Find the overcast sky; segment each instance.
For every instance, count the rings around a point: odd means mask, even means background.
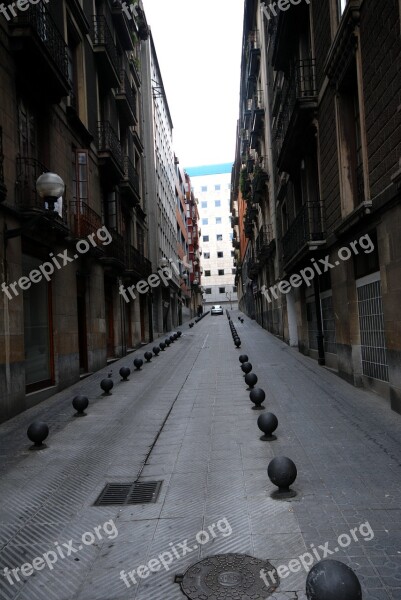
[[[239,106],[240,61],[241,55],[243,14],[244,0],[143,0],[148,23],[151,28],[174,127],[173,134],[174,150],[180,161],[181,166],[185,167],[234,161],[235,151],[235,137]]]

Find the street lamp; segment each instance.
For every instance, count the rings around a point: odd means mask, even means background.
[[[47,203],[48,209],[50,211],[54,211],[54,205],[57,200],[63,195],[65,190],[65,186],[64,182],[61,177],[54,173],[48,172],[42,174],[37,180],[36,185],[36,189],[39,196],[44,200],[45,204]]]
[[[36,181],[36,190],[40,198],[43,199],[43,209],[50,213],[50,216],[54,216],[54,206],[56,201],[64,194],[65,188],[65,184],[61,177],[54,173],[47,172],[42,174]],[[35,216],[30,220],[25,222],[22,227],[9,230],[5,230],[4,237],[5,247],[9,239],[20,236],[24,230],[29,229],[39,220],[42,218],[42,213]]]

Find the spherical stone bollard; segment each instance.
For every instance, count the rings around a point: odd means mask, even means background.
[[[179,338],[180,337],[182,336],[182,331],[181,330],[177,330],[177,334]]]
[[[129,376],[131,372],[130,368],[126,367],[121,367],[119,371],[119,373],[123,381],[127,381]]]
[[[27,428],[27,435],[30,441],[34,442],[32,449],[38,449],[46,447],[46,445],[42,443],[47,437],[49,433],[49,429],[47,424],[41,421],[35,421]]]
[[[264,435],[260,437],[260,440],[265,441],[272,441],[278,438],[272,433],[277,429],[278,423],[278,418],[272,413],[269,412],[262,414],[258,417],[257,424],[259,428],[264,434]]]
[[[164,342],[162,342],[159,344],[161,351],[165,351],[166,345]]]
[[[100,386],[101,388],[107,396],[109,394],[114,385],[114,383],[111,378],[106,378],[101,381]]]
[[[271,497],[275,499],[287,499],[295,496],[296,492],[289,487],[295,480],[297,476],[297,470],[295,464],[290,458],[283,456],[277,456],[270,461],[267,471],[268,476],[272,483],[278,487],[279,489],[271,494]]]
[[[248,355],[244,355],[244,354],[239,356],[239,362],[242,363],[248,362],[249,358],[248,360]]]
[[[152,352],[148,351],[146,353],[145,351],[144,357],[148,363],[149,362],[150,362],[153,356]]]
[[[173,336],[174,341],[177,341],[179,336],[178,335],[177,333],[174,333]]]
[[[245,375],[245,382],[248,386],[247,391],[250,391],[256,384],[258,380],[257,375],[253,373],[249,373]]]
[[[339,561],[331,559],[326,559],[320,561],[313,566],[307,575],[306,584],[306,595],[308,600],[362,600],[362,592],[360,583],[357,576],[352,569],[345,564]]]
[[[241,366],[241,370],[242,370],[244,374],[247,374],[251,372],[252,370],[252,364],[248,362],[243,362]]]
[[[190,324],[189,322],[189,328],[192,328],[194,325],[195,324],[191,322]]]
[[[234,340],[234,343],[237,348],[239,348],[241,345],[241,340],[238,338]]]
[[[158,346],[154,346],[156,347],[153,347],[153,352],[155,356],[159,356],[158,355],[160,352],[160,348]]]
[[[135,358],[133,362],[133,363],[136,368],[136,370],[140,370],[143,364],[143,360],[139,358]]]
[[[249,395],[250,399],[255,405],[255,406],[251,408],[254,410],[264,410],[264,408],[262,405],[263,401],[264,401],[266,396],[264,390],[260,388],[255,388],[251,390]]]
[[[86,416],[85,409],[88,407],[89,403],[87,396],[79,395],[75,397],[74,397],[72,401],[73,408],[77,411],[75,415],[80,417],[82,416]]]
[[[173,335],[172,334],[169,338],[171,343],[174,343],[175,341],[175,339]]]

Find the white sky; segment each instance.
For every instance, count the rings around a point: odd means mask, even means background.
[[[244,0],[143,0],[146,17],[152,32],[173,123],[173,140],[174,150],[183,168],[200,165],[233,162],[235,157],[235,138],[239,107],[240,61],[241,57],[243,15]]]

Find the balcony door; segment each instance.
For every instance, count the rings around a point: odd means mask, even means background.
[[[23,292],[24,316],[24,340],[25,362],[25,380],[27,393],[46,387],[54,383],[54,364],[51,297],[51,283],[42,280]],[[22,254],[22,275],[27,276],[42,264],[42,260],[26,254]]]

